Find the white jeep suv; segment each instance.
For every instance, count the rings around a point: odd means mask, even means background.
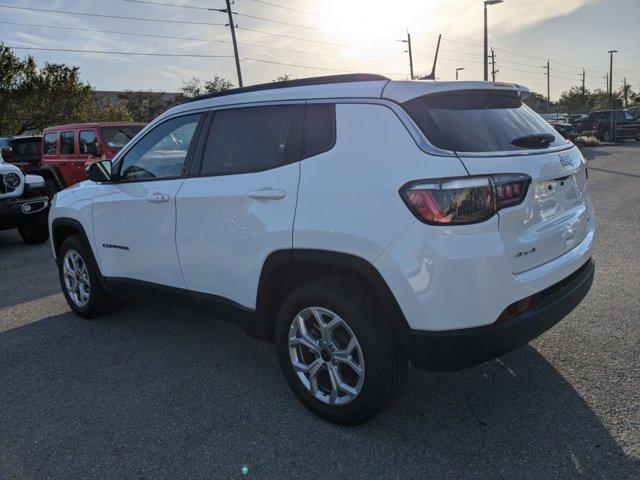
[[[289,81],[233,90],[198,98],[169,110],[143,129],[112,161],[98,162],[89,168],[90,180],[57,193],[50,215],[50,232],[64,294],[72,310],[83,317],[97,317],[112,305],[111,291],[126,289],[178,300],[239,323],[250,335],[274,342],[283,372],[294,394],[313,412],[337,424],[361,424],[389,405],[401,389],[409,362],[419,369],[457,370],[493,359],[535,338],[566,316],[586,296],[593,279],[594,214],[586,189],[588,171],[581,153],[521,101],[527,90],[515,84],[475,82],[393,81],[377,75],[358,74]]]

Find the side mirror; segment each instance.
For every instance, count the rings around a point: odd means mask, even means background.
[[[87,169],[88,178],[93,181],[98,183],[111,182],[113,178],[112,173],[112,164],[110,160],[104,160],[89,164]]]

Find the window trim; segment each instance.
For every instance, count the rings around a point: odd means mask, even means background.
[[[256,173],[272,170],[296,163],[300,162],[303,158],[302,156],[304,127],[306,118],[306,101],[285,100],[287,101],[280,101],[258,102],[242,104],[226,105],[210,109],[210,115],[205,132],[203,129],[201,151],[199,151],[199,158],[195,161],[196,167],[190,176],[195,178],[208,177],[215,177]],[[204,157],[210,136],[208,134],[213,126],[215,115],[218,111],[229,110],[236,110],[248,108],[275,107],[273,106],[297,106],[301,107],[301,111],[296,112],[299,121],[293,126],[300,143],[297,153],[293,159],[275,167],[267,168],[261,168],[239,172],[223,173],[202,173],[204,162]]]
[[[112,167],[117,167],[114,169],[115,177],[111,183],[122,184],[137,183],[155,181],[174,180],[188,177],[196,148],[199,143],[203,125],[208,115],[207,110],[192,110],[168,117],[144,129],[144,134],[134,143],[128,144],[125,148],[121,149],[117,156],[112,159]],[[122,163],[127,154],[140,142],[157,128],[170,121],[183,117],[193,115],[201,115],[192,138],[189,148],[185,157],[185,161],[180,175],[176,176],[157,178],[127,179],[120,178],[120,171],[122,167]]]
[[[71,129],[72,130],[61,130],[58,137],[59,141],[59,156],[63,158],[73,157],[76,153],[76,134],[75,130]],[[62,142],[63,134],[67,134],[72,133],[72,153],[62,153]]]

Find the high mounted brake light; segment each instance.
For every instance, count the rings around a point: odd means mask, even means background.
[[[477,223],[487,220],[501,209],[520,204],[525,197],[532,177],[522,174],[497,174],[495,175],[425,180],[410,182],[401,188],[400,195],[414,215],[422,222],[434,225],[459,225]]]

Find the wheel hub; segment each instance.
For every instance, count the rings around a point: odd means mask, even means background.
[[[362,389],[364,382],[364,360],[361,347],[354,333],[345,320],[334,312],[320,307],[310,307],[303,310],[295,316],[290,325],[288,342],[290,358],[293,369],[302,385],[317,399],[329,405],[344,405],[356,399]]]

